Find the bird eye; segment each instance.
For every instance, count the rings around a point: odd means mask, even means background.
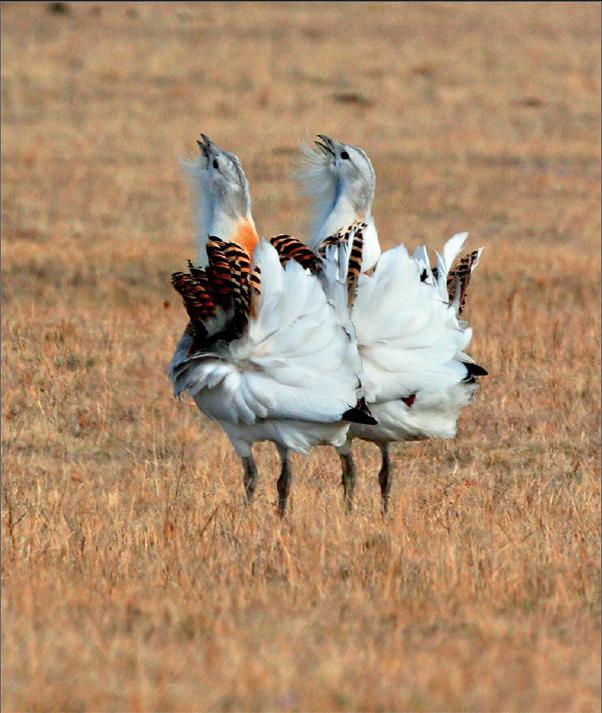
[[[349,155],[346,151],[342,151],[340,155],[341,159],[349,159]]]
[[[218,169],[219,167],[218,161],[215,158],[213,161],[213,168]]]

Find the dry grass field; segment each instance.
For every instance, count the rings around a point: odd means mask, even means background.
[[[2,4],[2,355],[3,711],[596,711],[599,706],[599,458],[600,4],[463,4]],[[291,178],[300,140],[320,131],[366,148],[379,175],[375,213],[383,245],[427,243],[436,249],[455,231],[471,230],[471,245],[487,247],[472,286],[467,315],[475,330],[471,353],[490,371],[474,404],[464,412],[456,441],[397,446],[391,516],[380,518],[377,447],[356,442],[360,476],[357,511],[343,514],[337,455],[326,447],[296,458],[291,517],[282,523],[275,514],[275,449],[267,443],[256,447],[261,476],[260,497],[251,510],[242,506],[241,466],[223,432],[200,416],[190,401],[175,402],[164,371],[186,319],[169,279],[194,254],[188,190],[177,163],[202,131],[241,156],[253,191],[256,222],[265,235],[284,230],[305,236],[305,204]]]

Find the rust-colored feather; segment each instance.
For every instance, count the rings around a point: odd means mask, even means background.
[[[213,236],[210,236],[206,246],[209,264],[205,271],[212,293],[217,304],[223,307],[227,307],[230,303],[232,297],[233,287],[233,282],[229,263],[224,251],[227,244],[222,240]]]
[[[256,316],[257,299],[260,292],[259,267],[251,272],[250,258],[244,248],[211,236],[206,245],[209,265],[204,269],[197,267],[188,262],[189,273],[177,272],[172,275],[172,284],[181,296],[190,319],[186,332],[194,337],[193,350],[205,350],[212,339],[230,340],[241,336],[250,315]],[[217,333],[208,334],[206,320],[216,316],[218,306],[227,311],[233,308],[233,314],[227,325]]]
[[[260,298],[261,294],[261,271],[258,265],[250,274],[248,278],[249,296],[248,305],[249,314],[253,319],[257,318]]]
[[[281,234],[271,238],[270,242],[277,251],[282,265],[284,265],[290,260],[294,260],[313,273],[317,272],[319,268],[319,259],[314,252],[301,241],[286,234]]]
[[[231,270],[235,270],[236,274],[247,277],[250,271],[250,258],[244,249],[234,243],[225,243],[223,249],[224,254],[230,265]]]
[[[224,247],[224,254],[229,264],[232,283],[232,299],[235,309],[235,331],[241,333],[248,320],[250,297],[249,278],[251,265],[249,257],[245,250],[239,246],[233,243],[227,243]]]
[[[216,304],[210,290],[198,279],[190,274],[179,272],[172,274],[172,285],[180,295],[184,303],[187,312],[190,318],[193,323],[201,322],[215,315]]]

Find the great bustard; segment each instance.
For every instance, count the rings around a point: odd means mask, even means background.
[[[327,236],[359,221],[364,224],[364,257],[356,298],[350,312],[361,359],[366,401],[377,424],[352,424],[344,445],[338,447],[342,465],[342,479],[347,506],[351,508],[356,472],[352,454],[352,441],[355,437],[376,443],[382,452],[382,465],[379,473],[383,510],[387,511],[391,482],[389,444],[393,442],[455,437],[460,410],[473,399],[477,388],[476,377],[488,374],[465,353],[471,340],[472,330],[460,318],[470,276],[478,262],[481,250],[466,255],[455,270],[450,270],[454,260],[462,249],[467,235],[459,233],[449,240],[437,260],[437,268],[431,269],[425,247],[420,247],[411,258],[402,244],[381,254],[375,223],[371,212],[375,189],[375,173],[367,154],[362,150],[320,134],[316,150],[306,149],[301,177],[313,199],[314,230],[308,245],[316,251]]]
[[[345,276],[339,271],[303,264],[303,260],[291,259],[291,244],[303,250],[305,246],[283,235],[268,241],[258,238],[251,213],[250,190],[239,160],[203,136],[201,155],[191,168],[198,207],[198,268],[190,264],[188,273],[174,273],[173,284],[183,300],[190,319],[168,368],[176,396],[188,391],[201,411],[224,428],[243,464],[245,496],[249,503],[256,492],[257,472],[251,449],[254,442],[268,440],[276,444],[282,461],[277,487],[279,513],[284,514],[291,485],[289,450],[306,454],[316,444],[344,445],[350,421],[375,422],[363,406],[357,348],[339,315],[346,311],[346,304],[335,305],[337,299],[346,299]]]

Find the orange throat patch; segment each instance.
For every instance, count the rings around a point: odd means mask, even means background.
[[[254,227],[247,219],[241,219],[238,223],[236,229],[231,236],[230,241],[236,243],[244,249],[250,257],[252,257],[254,249],[259,240],[258,236]]]

